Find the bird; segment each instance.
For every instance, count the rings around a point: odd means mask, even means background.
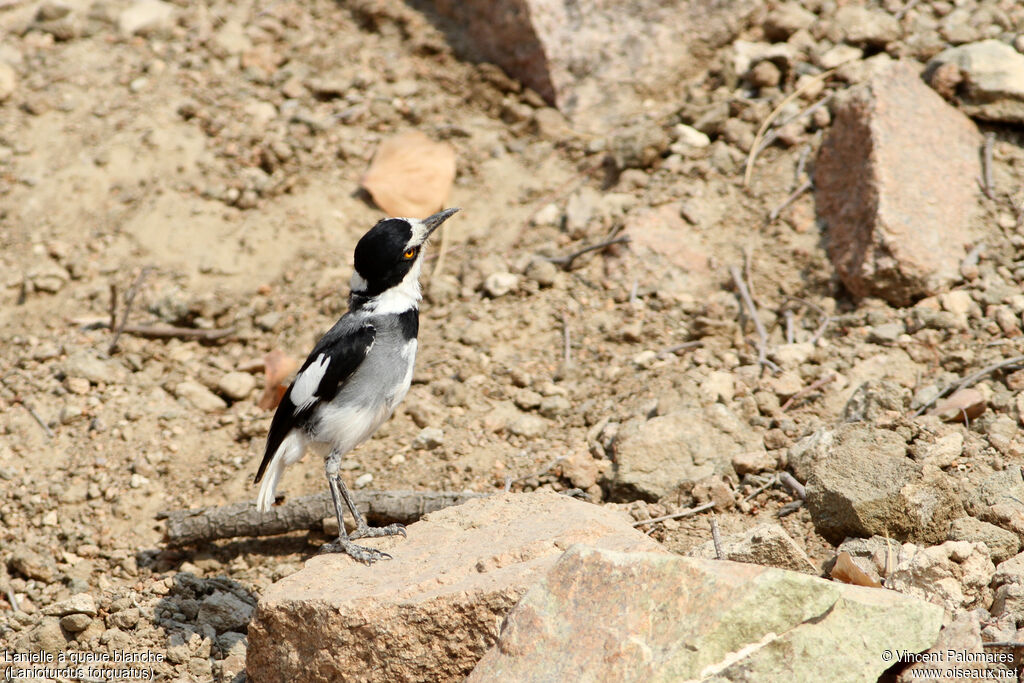
[[[370,528],[358,510],[339,472],[342,457],[368,439],[391,415],[410,387],[418,345],[420,278],[425,244],[432,233],[460,209],[448,208],[423,219],[389,218],[378,221],[356,244],[347,311],[317,342],[285,393],[272,419],[264,453],[253,484],[260,484],[256,508],[265,512],[274,504],[276,488],[285,469],[311,451],[324,457],[326,474],[339,526],[339,539],[322,547],[321,552],[343,553],[367,565],[392,556],[377,549],[354,544],[353,539],[407,534],[401,524]],[[348,535],[343,519],[342,500],[353,516],[356,529]]]

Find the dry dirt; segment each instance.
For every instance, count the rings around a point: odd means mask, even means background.
[[[277,348],[299,359],[344,310],[354,241],[382,215],[358,190],[359,179],[381,138],[412,127],[455,146],[459,163],[445,257],[425,267],[420,353],[412,390],[394,417],[345,464],[349,485],[386,489],[494,491],[511,478],[513,490],[582,488],[595,502],[607,498],[611,465],[603,448],[617,425],[693,396],[712,403],[706,381],[715,370],[738,377],[731,407],[765,443],[775,471],[793,440],[837,419],[855,386],[913,359],[916,385],[940,384],[1024,347],[978,319],[968,331],[921,330],[904,348],[868,343],[867,328],[906,315],[877,301],[854,303],[837,282],[822,246],[810,193],[800,197],[771,222],[765,217],[790,194],[804,145],[817,146],[815,122],[761,155],[750,188],[743,187],[743,141],[676,153],[666,149],[649,166],[621,171],[605,163],[605,142],[536,125],[540,99],[490,67],[460,61],[425,14],[395,2],[178,3],[172,22],[144,37],[122,37],[115,26],[123,4],[72,0],[67,30],[39,19],[39,3],[0,1],[0,61],[14,62],[18,83],[0,110],[0,566],[10,568],[7,597],[0,596],[0,644],[30,650],[67,640],[67,650],[175,653],[154,668],[162,679],[231,680],[241,672],[230,637],[212,638],[195,625],[198,605],[218,585],[249,601],[271,582],[294,571],[328,539],[316,531],[182,549],[165,549],[158,511],[249,500],[271,414],[258,408],[264,355]],[[756,335],[736,296],[730,266],[747,273],[773,347],[791,340],[815,343],[795,376],[803,387],[836,372],[842,376],[782,412],[771,374],[757,367]],[[667,132],[722,100],[751,131],[782,97],[782,90],[741,99],[726,45],[692,82],[679,85],[679,115],[657,124]],[[234,331],[219,343],[123,335],[109,354],[111,291],[118,292],[117,310],[142,273],[130,321]],[[771,520],[791,496],[778,486],[745,500],[764,479],[728,480],[736,506],[718,513],[724,534]],[[47,630],[40,611],[81,591],[95,596],[100,613],[81,632]],[[1000,225],[985,251],[1013,273],[1022,245],[999,202],[990,202],[978,222]],[[656,527],[654,536],[679,552],[709,539],[708,519],[700,516]],[[819,566],[833,554],[801,509],[780,522]],[[573,252],[624,226],[634,242],[583,256],[568,273],[537,260]],[[324,490],[322,465],[309,459],[287,473],[282,486],[288,497]],[[998,183],[1020,185],[1017,138],[1001,131],[997,147]],[[966,476],[999,470],[1003,456],[984,443],[959,465]],[[638,514],[663,514],[701,502],[685,487],[658,504],[639,504]],[[225,397],[222,379],[239,370],[257,380],[242,398]],[[492,297],[483,285],[489,275],[508,271],[518,276],[512,292]],[[203,407],[187,397],[193,382],[212,389],[226,404]],[[412,445],[425,426],[443,429],[443,442],[432,449]]]

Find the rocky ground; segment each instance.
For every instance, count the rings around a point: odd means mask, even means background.
[[[382,215],[359,191],[359,180],[382,138],[412,127],[455,147],[458,165],[444,257],[427,262],[419,360],[412,389],[393,419],[346,461],[344,474],[355,489],[494,492],[580,489],[592,502],[615,504],[640,521],[711,503],[729,544],[768,523],[784,552],[769,559],[746,543],[748,561],[828,573],[839,545],[884,585],[939,603],[951,621],[971,619],[985,641],[1018,642],[1022,592],[1024,363],[1024,192],[1024,8],[1012,0],[849,4],[815,0],[733,8],[727,35],[690,65],[693,76],[659,93],[658,112],[601,133],[578,132],[538,94],[490,64],[465,60],[429,7],[392,1],[206,3],[0,0],[0,447],[0,640],[6,651],[160,655],[143,664],[165,680],[230,681],[244,677],[247,623],[264,588],[299,569],[327,538],[320,530],[172,549],[163,544],[159,511],[249,500],[271,413],[259,407],[265,355],[276,349],[299,359],[344,310],[353,244]],[[641,526],[677,553],[707,553],[708,512]],[[123,312],[130,297],[132,326],[173,325],[193,332],[156,340],[125,331],[111,350],[110,311]],[[308,461],[289,472],[282,487],[290,497],[323,490],[322,467]],[[632,241],[584,254],[563,268],[558,258],[622,233]],[[806,485],[806,503],[780,481],[781,472]]]

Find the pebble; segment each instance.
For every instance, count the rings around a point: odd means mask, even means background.
[[[513,273],[503,271],[490,274],[485,280],[483,286],[486,293],[493,298],[497,298],[505,295],[511,292],[517,288],[519,283],[519,277]]]
[[[205,386],[193,380],[186,380],[174,386],[174,393],[176,397],[183,399],[187,401],[200,410],[207,412],[215,412],[226,409],[227,405],[225,401],[211,391]]]
[[[508,426],[508,431],[513,434],[527,438],[536,438],[545,434],[550,428],[548,421],[541,417],[530,413],[524,413],[511,421]]]
[[[525,273],[526,277],[535,282],[542,287],[550,287],[555,283],[559,270],[557,266],[553,263],[544,259],[534,259],[527,267]]]
[[[539,411],[542,416],[549,418],[554,418],[568,414],[572,408],[572,404],[565,396],[558,395],[544,397],[539,406]]]
[[[236,631],[246,628],[252,616],[254,609],[254,605],[240,598],[233,593],[222,591],[215,591],[205,598],[200,605],[196,619],[196,623],[200,625],[206,624],[214,628],[218,634],[227,631]]]
[[[9,561],[11,568],[25,577],[31,579],[36,579],[45,583],[50,583],[55,579],[57,571],[55,562],[50,558],[45,557],[40,554],[25,547],[20,547],[14,551]]]
[[[60,618],[59,625],[65,630],[72,633],[78,633],[83,631],[91,625],[93,621],[92,617],[83,613],[73,613]]]
[[[691,147],[704,149],[709,146],[711,141],[708,135],[693,127],[685,124],[678,124],[673,127],[672,131],[675,138],[675,144],[682,144]]]
[[[112,359],[101,359],[85,351],[80,351],[71,354],[63,364],[64,373],[69,377],[83,378],[93,384],[112,384],[117,383],[125,379],[127,375],[127,371],[119,362]]]
[[[372,473],[364,473],[355,479],[354,484],[356,488],[363,488],[369,485],[373,481],[373,477]]]
[[[95,599],[90,593],[78,593],[67,599],[58,602],[48,606],[43,609],[43,614],[50,616],[64,616],[72,614],[82,614],[90,616],[95,616],[98,612]]]
[[[442,429],[435,427],[424,427],[413,440],[412,447],[418,450],[432,450],[444,444],[444,433]]]
[[[59,619],[55,617],[45,617],[39,625],[32,630],[30,637],[35,649],[55,653],[63,651],[66,647],[67,641],[61,628]]]
[[[168,26],[174,11],[174,5],[160,0],[138,0],[129,5],[118,15],[118,27],[123,35],[148,35]]]
[[[256,379],[252,374],[244,372],[233,371],[222,376],[218,383],[218,391],[223,395],[234,401],[242,400],[248,397],[255,388],[257,383]]]
[[[12,66],[3,61],[0,61],[0,102],[4,101],[12,96],[16,90],[17,86],[17,74]]]

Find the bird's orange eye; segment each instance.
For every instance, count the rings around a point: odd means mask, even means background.
[[[412,259],[415,255],[416,254],[416,250],[415,248],[411,248],[404,252],[403,257],[408,260],[408,259]]]

